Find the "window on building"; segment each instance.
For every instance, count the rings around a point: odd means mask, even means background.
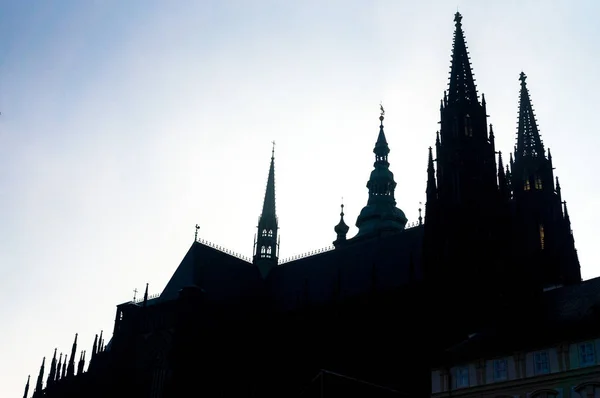
[[[536,375],[549,373],[549,363],[548,356],[547,352],[543,351],[542,352],[538,352],[534,354],[534,367],[535,373]]]
[[[544,250],[545,244],[545,237],[544,226],[541,224],[540,223],[539,230],[540,244],[541,250]]]
[[[524,185],[524,189],[525,191],[529,191],[531,189],[530,184],[530,183],[529,179],[526,179]]]
[[[507,380],[507,360],[505,359],[496,359],[494,362],[494,380],[496,381],[500,381]]]
[[[464,366],[462,367],[458,367],[456,370],[456,386],[457,388],[461,388],[468,387],[469,385],[469,370],[468,366]]]
[[[268,246],[266,252],[266,256],[267,258],[271,258],[272,251],[271,246]]]
[[[469,114],[467,114],[465,118],[465,135],[469,137],[472,137],[473,133],[472,132],[472,125],[471,118]]]
[[[268,232],[268,236],[271,237],[273,236],[273,230],[269,230]]]
[[[265,246],[262,246],[260,251],[261,255],[261,257],[265,257],[266,250]]]
[[[265,229],[263,229],[262,234],[262,236],[266,236],[267,234],[267,230]]]
[[[586,366],[595,365],[596,362],[595,357],[595,353],[594,344],[591,342],[587,342],[579,345],[579,350],[580,366]]]
[[[535,189],[538,190],[542,190],[542,181],[540,177],[538,176],[536,176],[535,179]]]

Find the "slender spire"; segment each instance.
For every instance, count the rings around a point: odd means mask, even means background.
[[[508,180],[507,175],[504,168],[501,150],[498,154],[498,180],[499,188],[501,196],[504,200],[510,200],[510,189]]]
[[[275,177],[274,154],[275,142],[273,141],[272,153],[269,171],[268,176],[267,185],[263,204],[263,208],[261,217],[275,217],[276,213],[275,192]]]
[[[55,349],[51,363],[46,385],[51,385],[54,381],[56,377],[57,356],[57,348],[55,348]]]
[[[148,296],[148,289],[149,285],[150,284],[146,283],[145,293],[144,294],[143,307],[145,307],[147,306]]]
[[[341,209],[340,218],[340,222],[335,226],[334,231],[336,232],[337,238],[333,243],[336,247],[347,239],[346,237],[347,233],[349,230],[349,226],[345,224],[344,217],[344,207],[343,200],[342,198]]]
[[[437,189],[435,175],[434,163],[432,151],[432,147],[428,147],[428,160],[427,173],[428,177],[426,190],[427,202],[433,202],[437,197]]]
[[[454,19],[456,28],[454,35],[453,48],[450,71],[450,77],[447,103],[452,104],[458,102],[478,102],[478,98],[470,62],[469,54],[467,50],[464,33],[462,27],[462,15],[457,11]]]
[[[57,368],[55,380],[58,381],[60,378],[61,380],[63,366],[62,361],[63,355],[64,354],[60,353],[59,360],[57,366]]]
[[[272,153],[265,194],[262,212],[259,218],[258,227],[258,231],[256,239],[253,262],[258,268],[263,278],[266,278],[272,268],[276,266],[278,262],[278,222],[276,214],[275,197],[275,177],[274,154],[275,142],[273,141]]]
[[[515,157],[515,161],[525,158],[544,158],[544,147],[538,129],[537,123],[526,83],[527,76],[521,71],[519,79],[521,83],[519,106],[519,113],[516,150]]]
[[[67,354],[65,354],[64,361],[62,365],[62,376],[64,379],[67,375],[67,358],[68,360]]]
[[[380,105],[381,113],[379,118],[380,122],[378,137],[373,151],[375,155],[374,169],[371,173],[367,186],[369,193],[369,197],[367,205],[362,210],[355,224],[359,229],[358,236],[384,231],[400,231],[404,229],[407,221],[404,212],[396,207],[396,201],[394,196],[396,185],[393,174],[389,169],[388,155],[390,151],[385,135],[383,123],[385,111]]]
[[[28,377],[24,392],[23,398],[28,398],[29,391],[30,385],[30,375],[28,375]]]
[[[85,363],[85,351],[82,350],[80,356],[77,369],[77,375],[78,375],[82,374],[84,369]]]
[[[45,364],[45,357],[44,357],[42,362],[37,380],[35,391],[35,392],[39,394],[43,389],[43,379]]]
[[[77,342],[78,334],[76,333],[74,341],[72,347],[71,353],[68,364],[67,368],[67,372],[66,376],[69,377],[73,376],[75,372],[75,359],[77,347]]]

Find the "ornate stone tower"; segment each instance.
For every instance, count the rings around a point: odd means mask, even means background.
[[[383,124],[384,116],[384,111],[381,106],[380,129],[377,141],[374,148],[375,158],[374,169],[371,173],[367,186],[369,193],[368,203],[362,210],[356,221],[356,225],[359,231],[355,238],[372,235],[374,236],[382,233],[386,233],[402,231],[407,223],[407,219],[403,211],[396,207],[396,201],[394,195],[396,185],[393,174],[389,169],[388,155],[390,151],[384,132]]]
[[[510,208],[507,200],[503,201],[498,187],[494,131],[488,128],[485,95],[479,100],[462,26],[462,15],[457,12],[454,19],[455,26],[448,91],[444,93],[440,108],[440,131],[436,133],[435,160],[431,147],[428,155],[425,226],[423,255],[425,277],[435,285],[435,289],[447,297],[463,300],[494,291],[506,289],[504,279],[514,277],[506,267],[509,258],[508,251]]]
[[[273,145],[272,154],[262,212],[258,220],[257,233],[255,238],[253,262],[259,269],[263,278],[267,277],[272,268],[277,267],[279,246],[278,235],[278,220],[276,215],[275,196],[274,151],[274,142]]]
[[[556,186],[550,149],[546,152],[539,132],[526,82],[527,77],[522,71],[519,79],[521,83],[517,140],[513,161],[511,161],[511,175],[516,214],[515,245],[529,270],[540,278],[536,281],[544,287],[577,283],[581,281],[580,268],[565,202],[562,202],[560,186],[556,177]]]

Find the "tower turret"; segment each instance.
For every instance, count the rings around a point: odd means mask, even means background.
[[[30,375],[28,375],[27,381],[24,392],[23,398],[28,398],[29,391],[30,385]]]
[[[278,251],[279,247],[278,236],[278,220],[276,215],[275,192],[274,147],[275,143],[273,142],[272,154],[270,164],[262,212],[258,220],[257,233],[254,246],[254,251],[253,262],[258,268],[263,278],[267,277],[272,268],[276,267],[278,262]]]
[[[77,340],[78,334],[76,333],[71,352],[71,356],[70,356],[67,368],[67,372],[66,376],[69,377],[73,376],[75,371],[75,358],[77,347]]]
[[[51,363],[51,364],[47,380],[47,386],[53,384],[55,380],[56,376],[57,356],[57,348],[55,348],[55,349]]]
[[[43,389],[43,379],[45,364],[45,357],[44,357],[41,365],[36,384],[35,391],[36,394],[40,394]]]
[[[529,270],[532,280],[538,287],[577,283],[581,281],[580,268],[569,223],[561,208],[561,189],[559,184],[554,184],[555,180],[550,149],[547,156],[539,131],[527,85],[525,73],[521,72],[519,77],[520,83],[519,115],[514,160],[511,179],[513,194],[515,201],[517,229],[515,246],[518,248],[517,257],[524,262],[523,268]]]
[[[375,155],[374,169],[371,173],[367,186],[369,193],[368,203],[362,210],[356,221],[356,225],[359,231],[356,237],[360,237],[370,235],[375,235],[387,232],[396,232],[404,230],[407,220],[403,211],[396,207],[396,201],[394,196],[396,185],[393,174],[389,168],[388,155],[390,151],[384,132],[383,122],[385,112],[381,105],[380,126],[378,137],[373,151]]]
[[[335,226],[334,230],[336,233],[337,237],[333,244],[337,249],[341,245],[347,240],[346,236],[349,230],[349,226],[345,224],[344,217],[344,205],[342,202],[341,207],[340,220],[338,224]]]

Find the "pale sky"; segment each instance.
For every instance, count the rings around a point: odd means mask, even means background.
[[[550,149],[569,209],[584,279],[600,275],[594,237],[600,216],[597,204],[600,90],[599,2],[566,0],[432,1],[248,1],[68,0],[55,1],[5,0],[0,3],[0,311],[1,397],[21,397],[28,373],[34,383],[43,356],[49,361],[55,347],[69,353],[75,332],[79,333],[79,349],[91,350],[94,334],[104,329],[107,343],[111,336],[116,305],[132,299],[134,287],[141,291],[148,281],[151,295],[160,292],[192,243],[195,223],[201,225],[200,236],[249,257],[266,184],[272,139],[276,141],[276,187],[282,258],[331,245],[343,195],[351,237],[356,233],[355,220],[367,200],[366,182],[373,167],[380,101],[386,109],[385,130],[391,150],[389,160],[397,182],[396,199],[410,221],[417,221],[419,202],[425,199],[427,148],[433,144],[439,119],[439,102],[447,85],[453,29],[453,14],[460,9],[479,93],[484,92],[498,147],[507,156],[515,141],[520,71],[525,71],[544,144]]]

